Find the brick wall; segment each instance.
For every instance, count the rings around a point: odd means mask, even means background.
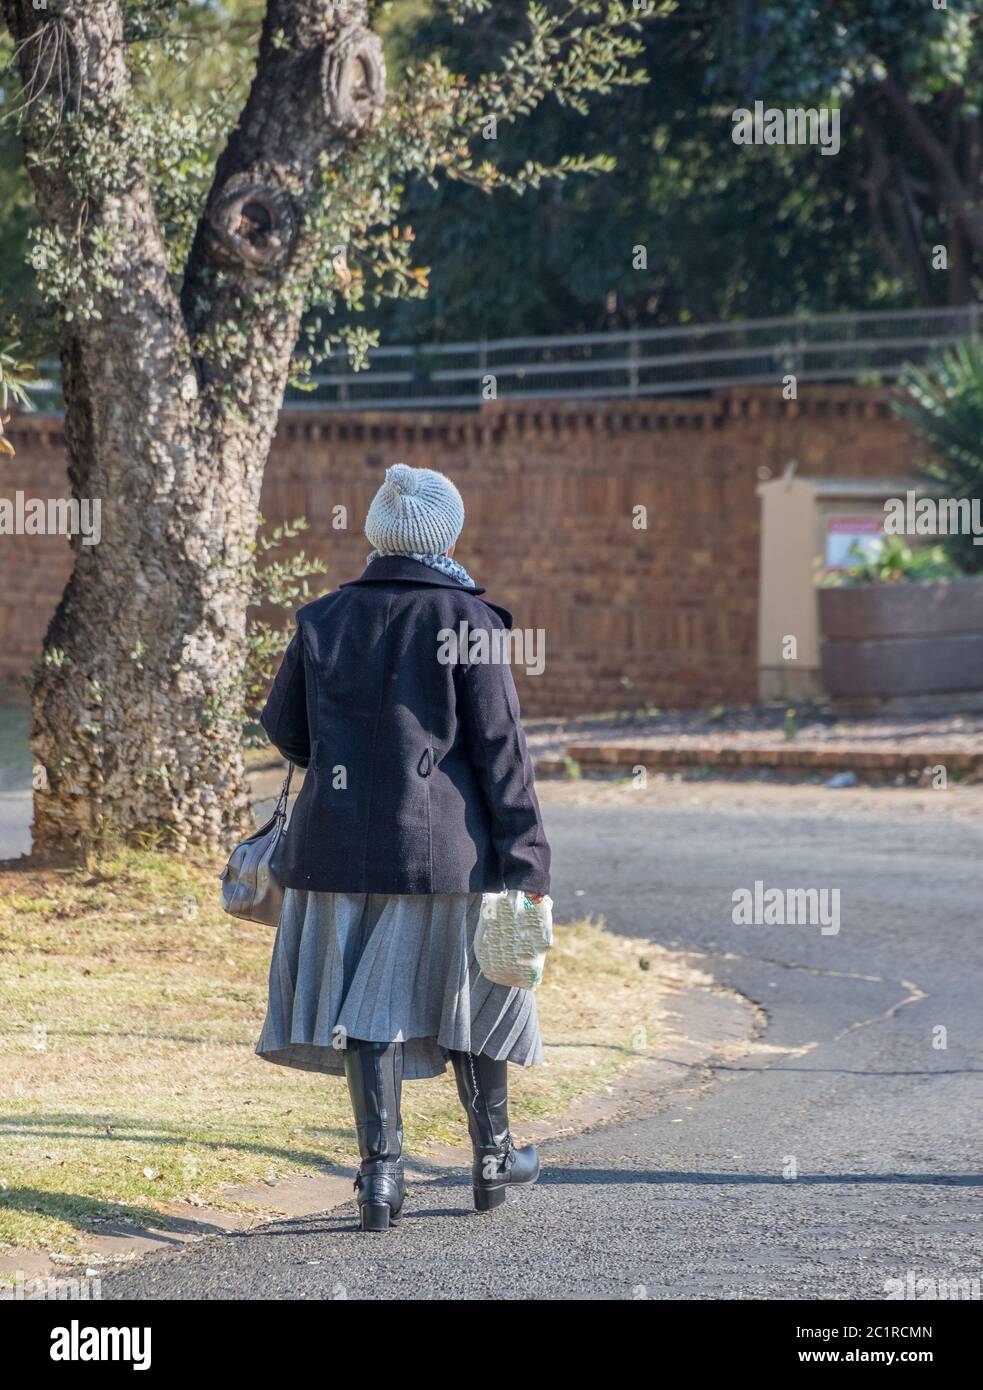
[[[28,700],[23,680],[39,653],[46,626],[56,607],[72,567],[73,557],[66,537],[0,534],[0,700],[6,704],[24,704]],[[16,458],[0,457],[0,497],[13,499],[19,490],[27,497],[58,498],[68,495],[65,453],[60,421],[54,417],[28,416],[15,418],[5,429],[16,450]]]
[[[303,547],[325,560],[328,586],[360,573],[368,547],[359,527],[386,465],[399,459],[452,475],[464,495],[468,518],[457,555],[494,599],[512,610],[518,626],[546,629],[546,671],[536,679],[515,672],[527,714],[573,714],[643,703],[663,706],[748,701],[755,698],[759,468],[778,474],[793,457],[804,474],[894,478],[915,468],[916,449],[903,427],[892,418],[885,392],[855,387],[803,389],[798,402],[783,402],[769,389],[724,391],[710,398],[611,403],[492,404],[477,412],[283,412],[266,476],[262,507],[270,522],[305,515],[311,523]],[[0,540],[0,675],[16,693],[16,678],[29,668],[68,573],[71,556],[64,539],[2,536]],[[2,465],[0,495],[59,496],[64,489],[64,461],[58,420],[23,416],[9,427],[18,457]],[[648,529],[632,528],[633,507],[647,507]],[[347,507],[348,530],[332,528],[335,506]]]

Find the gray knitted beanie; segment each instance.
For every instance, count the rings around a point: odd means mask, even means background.
[[[464,505],[459,491],[451,480],[439,472],[424,468],[414,468],[398,462],[387,469],[385,479],[370,506],[364,528],[367,539],[381,555],[438,555],[447,551],[456,541],[464,525]]]

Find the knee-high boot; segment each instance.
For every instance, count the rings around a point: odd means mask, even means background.
[[[454,1069],[459,1097],[466,1111],[474,1158],[472,1172],[474,1203],[478,1211],[489,1211],[506,1201],[506,1187],[536,1183],[540,1170],[538,1152],[533,1144],[516,1149],[509,1131],[507,1079],[507,1062],[495,1060],[482,1054],[452,1051],[449,1055]]]
[[[405,1195],[402,1150],[403,1136],[400,1103],[403,1066],[403,1044],[399,1042],[380,1043],[348,1038],[344,1055],[345,1069],[356,1125],[361,1162],[359,1174],[355,1181],[360,1222],[362,1231],[382,1231],[399,1224]]]

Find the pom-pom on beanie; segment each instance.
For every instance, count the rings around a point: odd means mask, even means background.
[[[397,463],[387,469],[384,481],[372,502],[365,523],[365,536],[380,555],[438,555],[447,551],[456,541],[464,525],[464,504],[458,489],[449,478],[437,471]]]

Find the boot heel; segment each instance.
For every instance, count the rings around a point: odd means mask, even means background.
[[[505,1185],[489,1188],[473,1186],[473,1194],[475,1209],[480,1212],[493,1210],[504,1204],[506,1200],[506,1189]]]
[[[359,1210],[362,1231],[381,1232],[388,1230],[390,1226],[391,1208],[387,1203],[364,1203]]]

